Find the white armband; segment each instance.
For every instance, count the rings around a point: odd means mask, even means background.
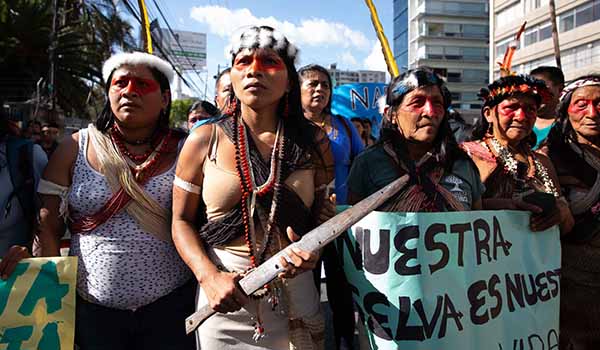
[[[61,200],[59,208],[59,216],[64,218],[68,218],[68,200],[69,188],[44,179],[40,178],[37,191],[38,193],[46,195],[54,195],[60,197]]]
[[[200,195],[201,193],[201,187],[190,182],[184,180],[176,176],[175,177],[173,183],[176,186],[187,192],[188,192]]]

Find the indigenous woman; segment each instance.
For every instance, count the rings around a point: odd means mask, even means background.
[[[360,135],[348,119],[331,113],[332,95],[332,81],[329,72],[323,67],[312,63],[299,69],[301,88],[301,99],[305,117],[320,127],[325,131],[330,139],[335,168],[335,191],[337,204],[347,204],[347,178],[352,161],[364,148]]]
[[[462,144],[477,166],[486,189],[483,198],[483,209],[502,209],[529,210],[533,212],[530,223],[531,231],[543,231],[559,223],[562,234],[569,232],[573,220],[566,202],[560,194],[560,189],[553,165],[546,156],[534,152],[530,149],[535,143],[535,134],[531,131],[536,120],[537,111],[547,93],[544,82],[525,75],[509,75],[495,81],[480,93],[483,100],[482,117],[475,126],[472,132],[473,141]]]
[[[323,66],[312,64],[300,68],[301,98],[304,116],[317,125],[326,133],[330,141],[334,160],[335,178],[332,188],[337,204],[347,204],[347,179],[352,161],[364,148],[361,137],[350,120],[331,113],[332,95],[332,82],[329,72]],[[324,248],[323,257],[313,272],[317,289],[321,287],[321,266],[324,265],[329,305],[333,313],[333,324],[336,347],[344,346],[352,349],[354,341],[354,312],[351,291],[345,280],[343,271],[340,264],[337,260],[337,254],[333,243]]]
[[[352,167],[348,181],[349,189],[349,202],[353,204],[378,190],[404,174],[408,174],[410,178],[407,188],[388,200],[380,210],[389,211],[417,212],[422,211],[459,211],[482,208],[480,199],[483,188],[476,167],[466,154],[458,146],[454,140],[448,122],[447,109],[451,104],[450,94],[441,78],[429,69],[417,68],[395,78],[390,82],[385,102],[384,117],[379,141],[359,155]]]
[[[194,289],[190,271],[178,255],[171,239],[171,193],[178,150],[185,136],[168,128],[171,99],[169,83],[175,75],[170,65],[157,57],[143,52],[115,54],[103,66],[103,77],[106,84],[107,103],[96,122],[65,139],[56,151],[46,169],[38,191],[44,195],[40,218],[40,241],[43,256],[59,256],[59,240],[64,232],[66,218],[72,236],[70,254],[79,257],[78,268],[75,342],[80,349],[192,349],[194,345],[183,329],[185,317],[193,310]]]
[[[197,331],[197,341],[201,349],[318,349],[323,347],[324,323],[319,307],[319,298],[310,271],[318,259],[318,254],[285,248],[290,242],[333,214],[332,205],[326,205],[324,188],[332,179],[332,158],[327,137],[320,129],[304,118],[301,107],[298,75],[294,67],[297,50],[281,33],[269,27],[249,27],[233,38],[231,53],[232,67],[230,74],[233,91],[225,114],[230,117],[196,128],[186,143],[178,163],[174,189],[173,214],[173,237],[180,254],[193,272],[200,285],[198,307],[208,304],[218,313],[203,323]],[[242,274],[256,267],[284,248],[290,256],[290,262],[280,261],[287,270],[286,274],[250,296],[246,296],[236,285]]]
[[[600,153],[600,74],[578,77],[563,90],[558,108],[558,120],[550,132],[548,140],[549,155],[556,168],[561,186],[576,221],[571,233],[562,240],[560,348],[567,350],[585,350],[598,349],[600,345],[600,330],[598,301],[600,297]]]

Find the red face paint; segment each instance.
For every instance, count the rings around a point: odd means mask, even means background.
[[[524,104],[516,102],[504,104],[499,105],[499,117],[506,121],[513,120],[521,121],[524,120],[535,120],[537,117],[537,112],[536,108],[528,104]]]
[[[414,113],[426,114],[432,117],[437,117],[442,118],[444,115],[444,105],[442,100],[433,96],[426,96],[416,96],[410,100],[408,104],[404,108],[404,110]]]
[[[577,115],[582,114],[590,110],[591,115],[597,114],[596,115],[600,114],[600,100],[595,101],[590,99],[579,99],[575,101],[571,101],[571,104],[569,105],[568,112],[570,114]]]
[[[112,79],[111,84],[111,90],[118,94],[129,93],[134,93],[140,96],[142,96],[158,91],[160,88],[159,84],[155,80],[136,77],[126,76],[120,76]]]
[[[251,54],[240,55],[234,60],[233,68],[237,70],[243,70],[250,69],[253,71],[259,71],[269,73],[275,73],[286,69],[285,64],[281,58],[274,54],[270,54],[258,53],[255,52]]]

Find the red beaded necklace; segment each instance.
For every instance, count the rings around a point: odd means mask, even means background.
[[[141,155],[135,155],[130,152],[127,149],[122,139],[122,134],[119,138],[120,133],[110,131],[111,139],[125,159],[138,182],[145,178],[154,174],[157,169],[165,149],[172,149],[172,130],[169,129],[166,133],[163,131],[158,132],[154,138],[150,142],[151,147],[148,151]],[[136,164],[136,162],[143,162],[140,164]],[[114,126],[112,130],[115,130]]]
[[[143,142],[129,142],[126,140],[118,129],[116,125],[113,125],[110,132],[111,137],[113,141],[117,146],[122,154],[134,161],[138,162],[142,162],[146,160],[154,150],[158,144],[159,141],[161,141],[165,134],[164,129],[157,130],[150,138],[143,140]],[[142,154],[134,154],[128,150],[125,144],[132,144],[139,145],[149,143],[150,147],[147,151]]]
[[[236,168],[240,179],[242,216],[244,228],[244,236],[246,244],[251,253],[251,261],[252,267],[256,267],[264,260],[264,256],[271,241],[273,225],[279,200],[281,173],[281,163],[284,153],[284,145],[283,126],[281,122],[278,126],[276,137],[271,157],[271,163],[269,176],[265,183],[259,186],[256,185],[252,168],[252,164],[249,158],[249,148],[245,125],[241,119],[235,118],[234,135],[236,156]],[[263,196],[272,191],[273,191],[273,197],[264,238],[261,250],[255,253],[256,245],[256,238],[254,234],[254,224],[253,215],[256,196]]]

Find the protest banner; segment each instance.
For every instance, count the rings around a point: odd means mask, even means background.
[[[558,349],[560,250],[559,232],[557,226],[543,232],[529,232],[529,213],[512,211],[475,211],[447,213],[393,213],[373,212],[353,226],[347,233],[337,239],[336,243],[368,341],[373,349],[431,350],[442,349],[481,350],[545,350]]]
[[[332,113],[350,119],[357,117],[363,119],[369,119],[372,124],[372,136],[376,137],[379,133],[379,127],[382,117],[379,111],[377,102],[379,98],[386,94],[387,84],[379,83],[357,83],[353,84],[346,84],[338,86],[334,89],[332,97]]]
[[[74,346],[75,296],[77,265],[77,257],[55,257],[51,258],[38,258],[24,259],[16,266],[15,270],[7,280],[0,280],[0,350],[60,350],[71,350]]]

